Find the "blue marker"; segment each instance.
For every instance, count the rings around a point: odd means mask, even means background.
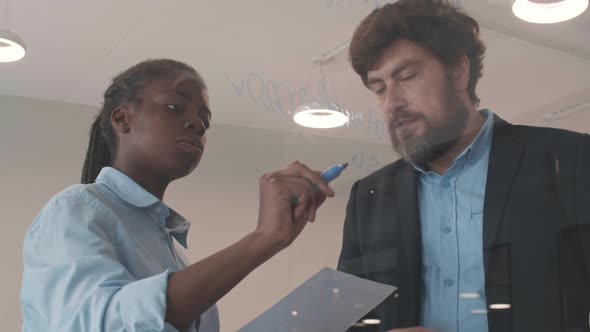
[[[348,165],[348,163],[342,163],[344,164],[335,165],[324,171],[320,174],[320,177],[328,183],[338,177],[341,173]],[[297,205],[298,201],[298,197],[294,195],[291,199],[291,205],[293,206]],[[314,186],[315,191],[319,191],[320,190],[314,183],[313,187]]]
[[[320,174],[320,177],[328,183],[338,177],[341,173],[348,165],[348,163],[345,163],[337,165],[331,167]]]
[[[330,182],[339,176],[344,169],[348,166],[348,163],[344,163],[342,164],[336,165],[329,168],[321,173],[320,176],[322,179],[329,183]],[[315,184],[314,188],[316,192],[320,190]]]

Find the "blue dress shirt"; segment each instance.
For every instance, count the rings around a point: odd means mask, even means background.
[[[167,284],[169,274],[188,266],[186,259],[175,247],[173,238],[186,248],[186,239],[190,223],[123,173],[113,168],[104,167],[94,184],[72,186],[51,199],[29,227],[24,242],[24,270],[21,293],[21,307],[24,321],[22,330],[27,332],[56,331],[126,331],[133,332],[178,331],[165,321]],[[196,318],[188,332],[219,332],[217,306],[213,306],[200,317]]]
[[[472,143],[455,159],[453,164],[442,176],[418,166],[414,166],[419,172],[418,190],[422,244],[422,313],[421,322],[423,326],[443,332],[488,332],[482,235],[483,227],[483,208],[489,156],[493,131],[493,113],[488,110],[482,110],[481,114],[486,117],[485,123]]]

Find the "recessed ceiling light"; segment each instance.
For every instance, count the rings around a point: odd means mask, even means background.
[[[576,17],[583,13],[587,8],[589,4],[589,0],[558,0],[548,3],[541,3],[528,0],[516,0],[512,7],[514,14],[521,19],[528,22],[545,24],[552,23],[556,23],[566,21]]]
[[[472,312],[470,313],[475,314],[487,314],[488,311],[484,309],[474,309],[470,311]]]
[[[480,294],[478,293],[461,293],[460,296],[461,298],[470,299],[476,299],[480,298]]]
[[[491,309],[496,310],[501,310],[510,309],[511,307],[511,305],[509,304],[492,304],[488,307]]]
[[[0,30],[0,62],[12,62],[17,61],[21,59],[25,56],[25,47],[24,43],[19,36],[7,30]]]
[[[361,322],[367,325],[377,325],[381,324],[381,320],[377,319],[365,319]]]

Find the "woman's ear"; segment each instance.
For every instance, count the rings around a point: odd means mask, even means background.
[[[117,107],[112,111],[111,116],[111,122],[112,126],[116,132],[123,134],[128,133],[130,129],[130,110],[126,105],[122,105]]]

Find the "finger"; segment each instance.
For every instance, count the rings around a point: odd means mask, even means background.
[[[303,222],[307,222],[308,220],[312,220],[313,216],[312,214],[313,208],[313,204],[312,199],[309,194],[305,193],[298,197],[298,203],[294,206],[293,211],[293,217],[294,221],[298,223]]]
[[[326,200],[326,196],[319,192],[315,192],[316,199],[315,200],[313,208],[313,219],[310,221],[314,222],[317,218],[317,212],[319,208],[324,202]]]
[[[308,220],[314,222],[317,215],[317,210],[327,198],[322,193],[314,189],[313,185],[310,180],[304,177],[300,177],[295,175],[279,175],[275,174],[275,179],[280,182],[283,187],[284,185],[289,195],[290,205],[294,210],[298,205],[302,205],[305,207],[302,211],[306,211]],[[305,194],[307,199],[303,200],[300,197]]]
[[[284,184],[288,189],[292,196],[297,197],[301,196],[303,194],[307,195],[311,201],[312,206],[317,204],[319,200],[323,195],[315,190],[313,184],[310,180],[306,178],[293,175],[281,175],[279,177]],[[292,199],[295,206],[300,203],[299,200]]]
[[[323,193],[319,191],[314,187],[313,186],[311,194],[312,200],[309,207],[311,215],[309,220],[314,223],[317,218],[317,211],[322,204],[323,204],[326,199],[326,197]]]
[[[314,222],[315,222],[317,212],[317,208],[315,204],[313,204],[310,208],[310,213],[311,215],[309,221],[313,223]]]
[[[310,215],[310,211],[314,211],[313,207],[311,203],[311,199],[305,194],[301,198],[303,204],[298,205],[293,212],[293,230],[296,238],[300,234],[307,224],[307,222],[312,220],[314,217]]]
[[[319,196],[316,202],[317,202],[317,204],[316,209],[320,207],[325,201],[326,200],[326,196],[322,195],[319,195]]]
[[[289,167],[283,170],[279,171],[280,174],[289,175],[295,175],[307,178],[325,195],[332,198],[335,194],[333,190],[324,179],[320,177],[321,172],[310,169],[308,166],[297,161],[295,161],[289,165]]]
[[[287,168],[300,165],[303,164],[297,160],[294,161],[287,166]]]
[[[329,185],[327,181],[320,177],[321,172],[313,170],[302,164],[298,166],[301,176],[305,177],[311,180],[311,182],[315,185],[314,189],[320,192],[324,195],[332,198],[335,194],[333,189]]]
[[[295,218],[294,216],[293,221],[293,235],[294,235],[293,239],[299,236],[299,235],[303,230],[307,224],[308,223],[307,218]]]
[[[307,217],[306,221],[309,221],[314,222],[315,220],[315,216],[317,195],[313,191],[313,189],[310,190],[308,189],[304,196],[306,199],[305,204],[303,204],[303,208]]]

